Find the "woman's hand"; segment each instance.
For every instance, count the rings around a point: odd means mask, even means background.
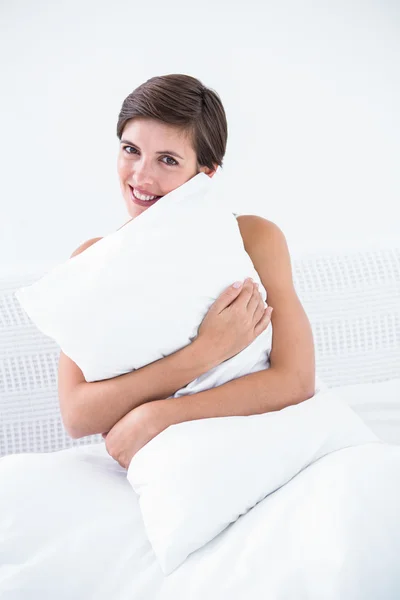
[[[240,352],[256,339],[270,324],[272,308],[265,304],[256,284],[250,279],[246,279],[241,287],[237,289],[231,286],[224,291],[211,306],[207,314],[200,325],[196,339],[202,340],[207,347],[220,358],[220,363],[228,359]]]
[[[134,455],[145,445],[170,425],[166,418],[166,413],[163,409],[165,404],[161,401],[151,401],[135,408],[128,413],[114,425],[110,431],[102,434],[105,441],[106,450],[114,460],[116,460],[123,468],[128,469],[130,463]]]

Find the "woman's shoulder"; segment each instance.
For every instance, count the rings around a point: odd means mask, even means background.
[[[236,216],[239,227],[244,243],[245,247],[256,244],[260,241],[265,242],[269,240],[272,242],[278,237],[284,237],[283,233],[279,227],[273,222],[258,215],[248,214]]]
[[[72,253],[71,258],[79,254],[98,241],[102,239],[102,237],[96,237],[98,238],[93,238],[89,240],[88,240],[82,244]]]

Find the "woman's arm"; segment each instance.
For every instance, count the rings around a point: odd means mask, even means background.
[[[176,352],[132,372],[105,380],[93,382],[82,381],[69,390],[64,386],[64,393],[59,392],[61,410],[65,427],[71,437],[78,438],[108,431],[127,413],[142,404],[162,398],[167,398],[198,377],[219,364],[211,352],[205,352],[200,339],[195,339],[193,342]],[[62,361],[58,370],[62,373]],[[60,361],[67,359],[69,357],[60,357]],[[63,385],[59,380],[59,389]]]
[[[253,215],[245,215],[238,218],[240,230],[243,238],[245,248],[250,257],[267,293],[267,302],[274,307],[273,318],[273,336],[270,357],[271,367],[285,375],[296,389],[302,390],[305,395],[314,394],[315,378],[315,351],[312,330],[309,320],[295,290],[293,279],[290,254],[284,234],[276,224],[261,217]]]

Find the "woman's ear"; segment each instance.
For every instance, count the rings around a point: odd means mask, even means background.
[[[200,167],[200,172],[204,172],[206,174],[210,177],[213,177],[215,174],[218,168],[218,165],[214,164],[214,169],[210,169],[209,167],[203,166],[205,167]]]

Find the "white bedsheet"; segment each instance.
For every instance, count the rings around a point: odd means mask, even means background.
[[[104,442],[46,454],[25,454],[5,456],[0,461],[0,599],[53,600],[84,600],[106,598],[114,600],[120,597],[154,599],[162,583],[162,574],[145,533],[136,496],[126,478],[126,471],[106,453]]]
[[[184,564],[168,576],[160,596],[161,600],[184,597],[192,599],[238,600],[262,598],[275,600],[398,600],[400,593],[399,557],[400,553],[400,448],[383,444],[368,444],[337,451],[317,461],[255,507],[202,549],[187,558]]]
[[[397,600],[400,596],[400,573],[398,566],[400,551],[400,447],[383,443],[372,443],[336,451],[315,462],[255,507],[188,559],[168,577],[163,575],[146,536],[136,495],[126,479],[126,472],[109,456],[102,444],[78,447],[55,453],[6,456],[0,462],[0,598],[6,600],[72,600],[176,600],[182,598],[193,600],[242,600],[246,598],[267,598],[271,600]]]

